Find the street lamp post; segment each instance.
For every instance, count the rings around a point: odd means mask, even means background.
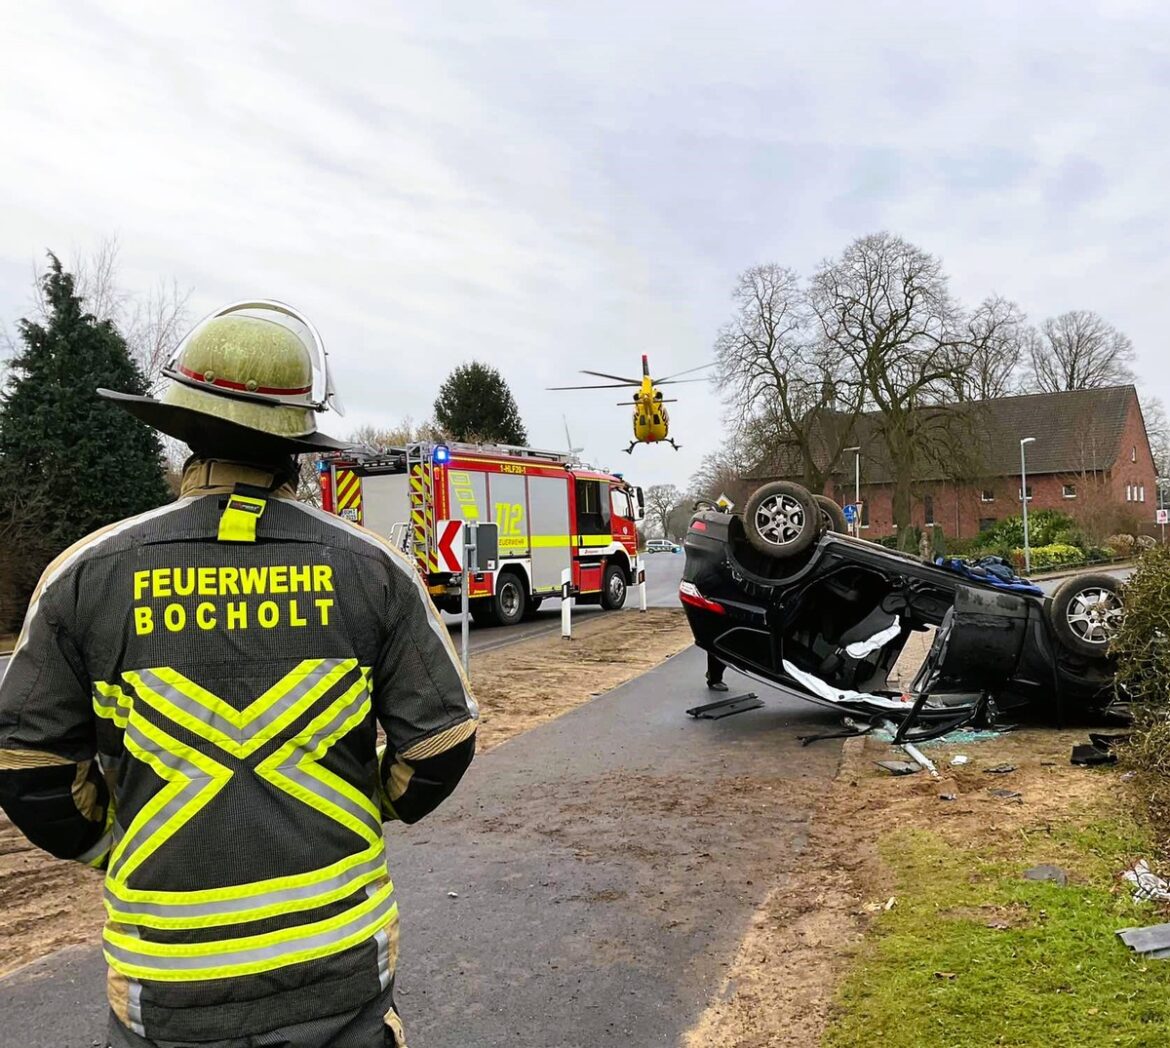
[[[1035,441],[1035,437],[1028,437],[1020,439],[1021,474],[1021,496],[1023,528],[1025,575],[1030,575],[1031,569],[1028,512],[1027,504],[1028,500],[1026,459],[1026,445]]]
[[[857,517],[854,523],[854,534],[859,537],[861,526],[861,518],[860,477],[860,445],[843,449],[843,453],[851,452],[855,453],[855,504],[857,507]]]

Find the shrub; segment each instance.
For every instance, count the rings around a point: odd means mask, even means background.
[[[1130,702],[1135,717],[1135,729],[1130,743],[1121,750],[1121,761],[1137,773],[1139,794],[1148,798],[1148,814],[1164,838],[1170,831],[1170,547],[1159,547],[1144,554],[1123,590],[1125,617],[1110,648],[1117,660],[1115,683],[1119,698]]]
[[[1134,552],[1136,541],[1133,535],[1127,534],[1116,534],[1106,538],[1106,544],[1115,550],[1120,557],[1130,557]]]
[[[1048,568],[1085,563],[1085,551],[1078,547],[1065,544],[1050,544],[1031,548],[1030,557],[1032,570],[1043,570]],[[1022,548],[1013,551],[1012,560],[1019,565],[1024,564],[1024,552]]]

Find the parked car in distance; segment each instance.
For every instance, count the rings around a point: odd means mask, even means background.
[[[976,566],[955,562],[936,564],[839,532],[816,498],[797,483],[775,482],[763,486],[747,501],[742,517],[709,509],[695,514],[685,540],[686,561],[679,593],[697,644],[731,667],[870,724],[892,723],[901,739],[928,738],[971,722],[991,723],[1001,713],[1030,711],[1057,722],[1070,713],[1100,710],[1113,702],[1115,664],[1107,649],[1123,614],[1120,580],[1102,573],[1078,574],[1063,581],[1051,596],[1025,579],[1002,579]],[[908,688],[895,687],[889,678],[911,634],[935,629],[928,656]]]
[[[645,552],[648,554],[664,552],[673,553],[680,553],[684,550],[681,545],[665,538],[653,538],[647,540]]]

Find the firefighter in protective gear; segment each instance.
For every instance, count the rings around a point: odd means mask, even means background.
[[[0,805],[39,848],[105,870],[106,952],[112,1046],[277,1044],[300,1048],[399,1045],[404,1042],[392,995],[398,941],[397,909],[382,837],[383,820],[417,821],[450,795],[473,757],[477,710],[448,636],[413,567],[377,536],[294,499],[297,453],[342,446],[317,432],[314,416],[335,401],[321,340],[302,315],[277,303],[252,301],[224,309],[194,328],[168,365],[169,388],[160,400],[101,391],[155,427],[191,446],[177,502],[95,532],[61,554],[43,573],[0,691]],[[379,725],[387,738],[380,762],[376,745]]]

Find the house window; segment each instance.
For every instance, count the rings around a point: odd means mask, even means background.
[[[1139,492],[1139,496],[1138,501],[1144,504],[1145,500],[1145,490],[1144,485],[1140,485],[1138,490]]]
[[[1026,498],[1029,502],[1033,499],[1033,489],[1031,484],[1026,485]],[[1024,498],[1024,494],[1022,491],[1019,496],[1022,502]]]
[[[981,492],[981,501],[986,503],[995,501],[995,492],[991,489],[983,489]]]
[[[1126,502],[1133,502],[1133,489],[1132,485],[1126,485]]]
[[[1076,485],[1072,484],[1063,484],[1062,496],[1066,499],[1073,499],[1077,497]]]
[[[927,526],[933,526],[935,522],[934,519],[934,508],[932,495],[928,495],[923,496],[924,518],[924,524]]]
[[[1137,451],[1136,446],[1133,446],[1131,450],[1131,463],[1136,463],[1137,459]]]
[[[997,518],[993,517],[979,518],[979,532],[985,532],[991,530],[997,522]]]
[[[867,499],[861,503],[861,527],[866,528],[870,526],[869,505],[869,501]]]

